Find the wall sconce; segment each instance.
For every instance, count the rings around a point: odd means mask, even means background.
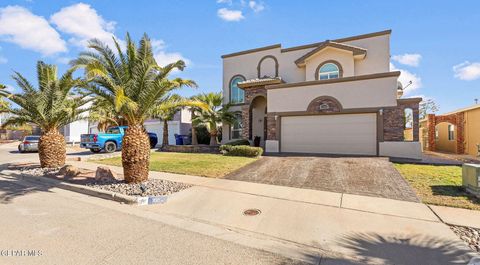
[[[380,109],[379,112],[380,115],[383,115],[383,109]]]
[[[276,121],[278,117],[278,115],[275,115],[274,118]]]

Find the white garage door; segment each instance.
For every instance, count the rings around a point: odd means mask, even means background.
[[[281,152],[287,152],[314,153],[337,154],[376,155],[377,146],[376,125],[376,114],[350,114],[328,115],[302,116],[281,117]]]

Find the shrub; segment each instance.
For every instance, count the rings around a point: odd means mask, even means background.
[[[263,151],[263,149],[259,147],[253,147],[245,145],[222,145],[221,147],[220,145],[220,150],[224,155],[233,156],[234,156],[257,157],[262,155]]]
[[[244,139],[238,139],[240,140],[236,140],[226,143],[225,145],[235,146],[244,145],[250,146],[250,142],[248,140]]]

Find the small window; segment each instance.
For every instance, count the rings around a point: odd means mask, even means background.
[[[339,78],[339,69],[337,65],[333,63],[325,63],[319,70],[319,80],[323,80],[330,79]]]
[[[439,133],[438,128],[435,128],[435,139],[438,140],[439,138]]]
[[[111,127],[113,128],[109,128],[106,132],[108,134],[120,134],[120,129],[117,127]]]
[[[454,125],[448,125],[448,140],[452,141],[455,140],[454,137]]]
[[[237,76],[233,78],[230,84],[230,102],[234,104],[243,103],[244,101],[244,90],[238,87],[238,83],[244,81],[244,78],[240,76]]]
[[[232,125],[231,130],[232,136],[231,134],[231,139],[238,139],[242,138],[242,129],[243,131],[242,117],[241,113],[236,113],[235,116],[235,120],[233,124]]]

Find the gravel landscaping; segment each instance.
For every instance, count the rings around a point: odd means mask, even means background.
[[[14,169],[19,170],[24,175],[42,177],[46,177],[68,182],[75,184],[85,185],[91,187],[122,194],[132,196],[153,196],[168,195],[188,188],[192,186],[188,184],[157,179],[151,179],[142,183],[132,184],[124,183],[123,176],[118,176],[122,179],[105,182],[99,182],[95,180],[95,172],[84,170],[80,170],[84,173],[72,178],[69,178],[59,173],[60,168],[41,168],[37,166],[21,166]]]
[[[163,180],[155,179],[151,179],[142,183],[132,184],[128,184],[122,181],[121,182],[106,184],[86,184],[89,186],[100,189],[123,194],[131,196],[154,196],[167,195],[183,190],[192,186],[192,185],[182,183]]]
[[[460,237],[463,241],[467,243],[471,249],[480,253],[480,229],[473,228],[469,227],[458,226],[450,225],[450,227],[456,235]]]

